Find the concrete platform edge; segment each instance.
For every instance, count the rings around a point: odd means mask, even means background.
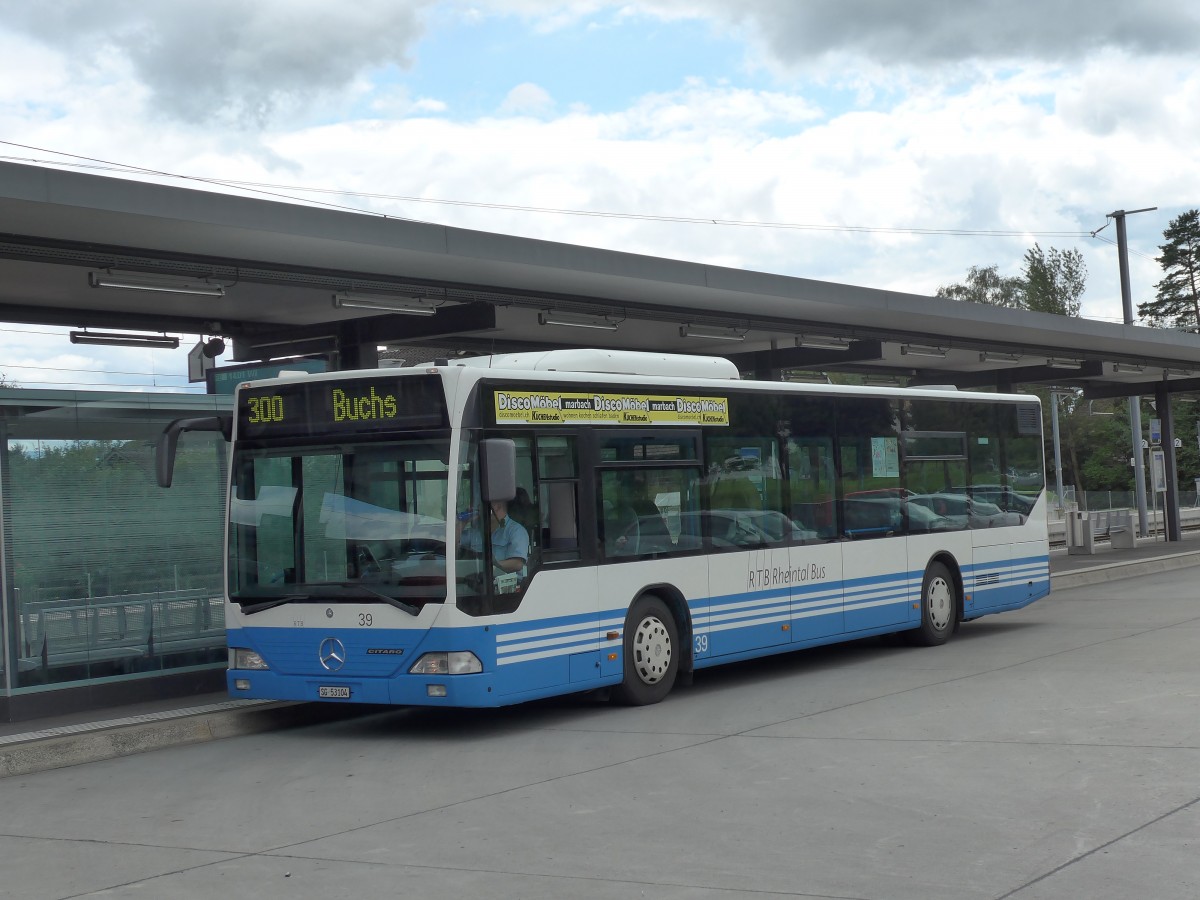
[[[184,711],[176,717],[108,728],[99,722],[94,730],[15,742],[0,749],[0,778],[23,775],[146,752],[167,747],[184,745],[273,730],[346,715],[351,710],[346,707],[332,707],[338,715],[332,716],[327,709],[314,710],[315,704],[283,702],[257,705],[251,708],[226,710],[189,715]],[[361,713],[362,708],[355,708],[354,713]]]
[[[1092,566],[1082,570],[1051,575],[1051,599],[1055,590],[1064,590],[1091,585],[1118,579],[1127,579],[1171,571],[1192,566],[1200,565],[1200,551],[1189,551],[1133,562],[1121,562]]]

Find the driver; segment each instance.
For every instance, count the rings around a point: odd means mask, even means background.
[[[501,500],[494,500],[489,504],[493,525],[491,540],[495,567],[502,572],[524,574],[529,552],[530,539],[527,530],[508,515],[508,502]],[[473,525],[463,530],[460,536],[460,546],[478,553],[482,552],[482,531]]]

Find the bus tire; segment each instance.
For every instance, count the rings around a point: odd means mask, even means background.
[[[937,646],[945,643],[955,628],[958,610],[958,600],[955,581],[949,570],[943,563],[934,561],[928,566],[923,579],[921,593],[921,624],[905,634],[911,644],[922,646]]]
[[[626,618],[623,645],[623,661],[624,679],[615,692],[616,700],[628,705],[646,705],[660,702],[672,689],[679,669],[680,651],[677,625],[666,604],[656,595],[644,595],[633,604]]]

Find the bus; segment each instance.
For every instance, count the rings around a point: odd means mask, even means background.
[[[1037,397],[938,389],[859,387],[741,380],[733,363],[720,358],[601,350],[558,350],[446,361],[405,368],[290,375],[238,385],[233,416],[174,421],[158,440],[158,480],[169,487],[176,442],[187,429],[221,430],[230,441],[225,571],[229,691],[235,698],[488,707],[601,688],[628,704],[654,704],[705,667],[875,635],[902,633],[915,645],[942,645],[963,622],[1028,605],[1050,592],[1041,409]]]

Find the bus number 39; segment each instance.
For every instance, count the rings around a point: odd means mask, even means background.
[[[282,396],[276,395],[259,397],[247,397],[249,411],[248,422],[254,424],[277,422],[282,422],[284,418],[283,400]]]
[[[700,654],[708,652],[708,635],[698,635],[694,637],[694,645],[695,653]]]

